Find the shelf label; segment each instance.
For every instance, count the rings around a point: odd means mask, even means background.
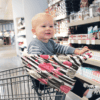
[[[91,40],[91,44],[94,45],[95,45],[95,40]]]
[[[81,44],[81,40],[78,40],[78,44]]]
[[[71,43],[74,43],[74,40],[71,40]]]
[[[86,40],[86,44],[90,44],[90,40]]]

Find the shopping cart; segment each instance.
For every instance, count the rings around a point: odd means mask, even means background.
[[[25,66],[21,67],[16,68],[3,71],[0,72],[0,100],[55,100],[55,96],[57,96],[56,94],[56,90],[52,88],[48,87],[45,87],[45,85],[43,90],[41,90],[33,84],[32,83],[32,81],[29,75],[27,74]],[[33,86],[33,90],[32,88],[32,84]]]

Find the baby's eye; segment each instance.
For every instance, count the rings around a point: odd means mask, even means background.
[[[50,26],[51,29],[53,26]]]
[[[47,27],[45,25],[41,27]]]

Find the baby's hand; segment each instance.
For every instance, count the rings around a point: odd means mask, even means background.
[[[79,54],[82,54],[90,50],[89,49],[87,46],[85,46],[81,49],[83,50],[80,50]]]
[[[85,53],[87,51],[89,51],[89,48],[86,46],[81,49],[83,50],[76,49],[74,53],[75,54],[79,55]]]

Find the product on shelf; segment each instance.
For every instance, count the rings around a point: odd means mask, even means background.
[[[89,79],[90,79],[98,83],[100,83],[100,73],[99,69],[95,68],[87,67],[80,67],[78,71],[76,72],[83,76],[88,78]]]
[[[88,38],[91,39],[93,38],[93,26],[92,26],[88,28]]]
[[[89,3],[88,0],[81,0],[81,4],[80,7],[83,8],[88,7]]]
[[[48,10],[49,8],[49,13],[53,16],[55,20],[58,20],[66,17],[67,16],[66,11],[65,1],[62,1],[58,0],[61,1],[52,6],[49,6]],[[52,2],[53,2],[53,1],[52,0]]]
[[[17,28],[18,28],[17,32],[17,36],[18,46],[19,54],[17,55],[21,55],[25,52],[27,51],[24,49],[27,49],[26,36],[25,23],[25,22],[24,18],[18,18],[17,21]]]
[[[4,35],[4,37],[9,37],[9,35],[10,37],[9,32],[5,32]]]
[[[80,10],[78,13],[78,20],[83,20],[83,14]]]
[[[93,38],[97,39],[98,27],[99,26],[95,26],[93,29]]]
[[[91,17],[95,17],[100,16],[100,3],[93,3],[95,4],[91,4],[89,8],[90,16]]]
[[[91,60],[93,60],[100,61],[100,52],[99,51],[91,50],[92,54],[92,56]]]
[[[76,34],[74,35],[69,35],[69,39],[72,40],[72,39],[75,40],[84,40],[88,39],[88,34]]]
[[[100,27],[98,30],[97,36],[100,41]]]
[[[91,4],[89,8],[90,17],[93,18],[94,17],[95,9],[95,5],[93,4]]]
[[[55,26],[56,32],[55,32],[57,37],[60,36],[60,37],[64,37],[68,36],[68,19],[65,19],[55,22]]]
[[[90,18],[90,15],[88,10],[86,10],[83,12],[84,20],[86,20]]]
[[[94,16],[100,16],[100,2],[98,3],[93,4],[95,5],[95,9]]]
[[[100,31],[100,30],[97,25],[96,26],[92,27],[94,26],[89,27],[88,30],[88,39],[94,39],[92,40],[99,39],[100,39],[99,35]]]

